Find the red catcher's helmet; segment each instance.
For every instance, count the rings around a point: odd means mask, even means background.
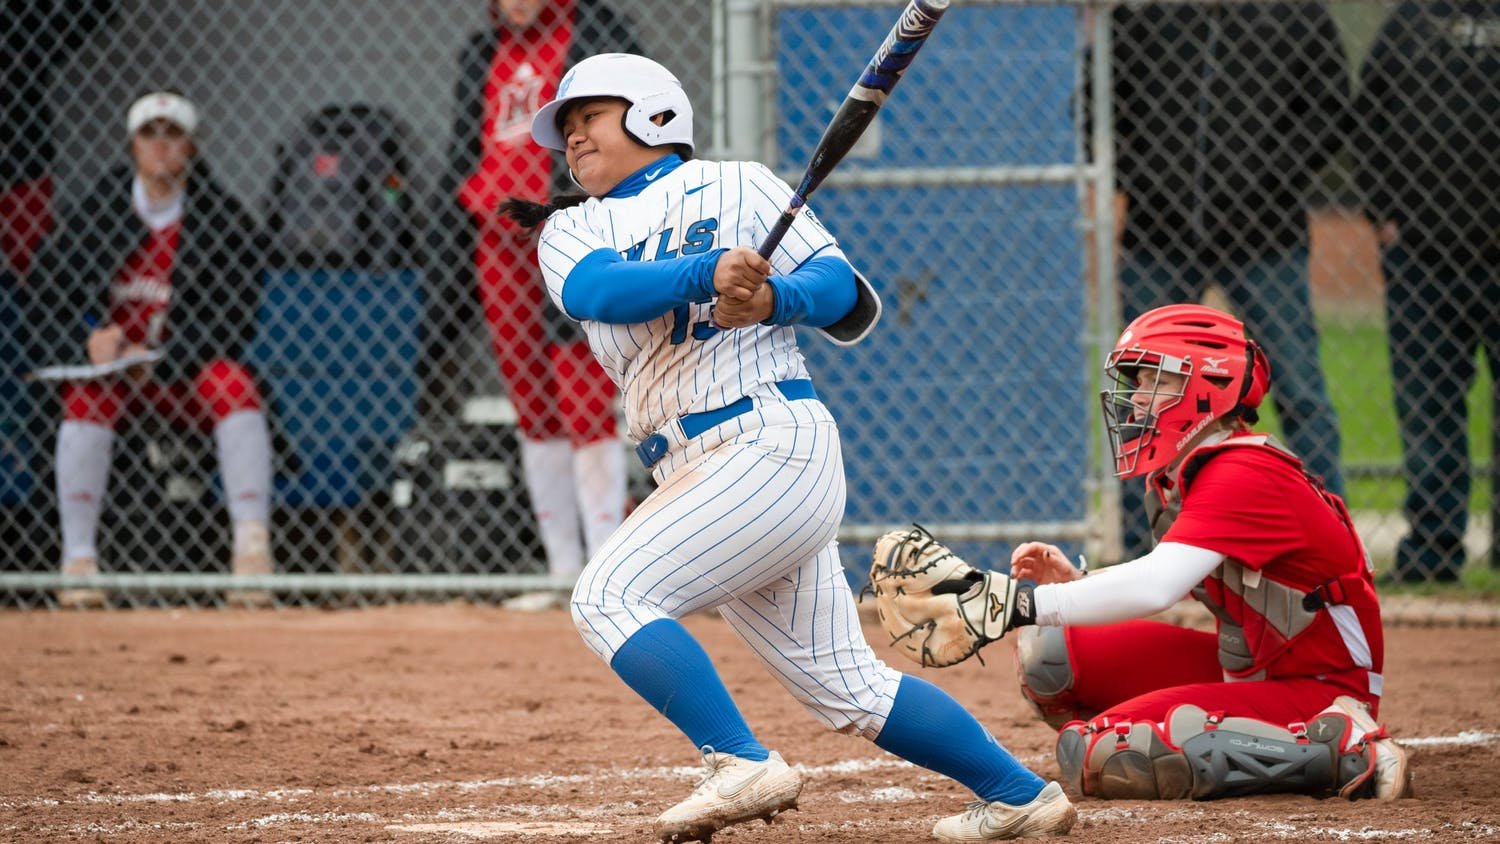
[[[1240,409],[1254,410],[1261,402],[1270,384],[1270,364],[1259,346],[1245,336],[1243,324],[1227,313],[1200,305],[1170,305],[1146,312],[1127,327],[1106,360],[1105,373],[1115,386],[1101,393],[1105,421],[1116,463],[1116,476],[1126,478],[1142,475],[1169,465],[1198,434],[1215,420]],[[1157,371],[1156,385],[1149,395],[1138,395],[1142,370]],[[1179,390],[1161,383],[1163,372],[1187,377]],[[1155,415],[1145,410],[1155,406]]]

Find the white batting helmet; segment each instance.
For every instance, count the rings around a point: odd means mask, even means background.
[[[691,104],[679,80],[661,64],[642,56],[620,53],[594,55],[578,63],[562,79],[556,96],[533,116],[530,134],[541,147],[562,151],[567,145],[557,122],[561,110],[574,100],[602,97],[619,97],[631,103],[624,116],[624,129],[634,139],[646,146],[678,144],[693,148],[693,116]],[[654,120],[661,116],[666,117],[659,126]]]

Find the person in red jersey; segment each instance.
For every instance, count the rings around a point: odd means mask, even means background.
[[[626,455],[616,427],[616,389],[590,351],[580,329],[548,303],[537,262],[535,231],[519,227],[498,212],[499,203],[512,196],[545,202],[557,193],[578,192],[557,155],[532,143],[529,124],[534,111],[553,98],[564,74],[580,60],[599,52],[642,52],[626,20],[599,0],[489,0],[491,28],[475,34],[461,57],[447,191],[455,202],[452,227],[465,242],[448,263],[471,262],[475,281],[453,285],[457,301],[477,296],[503,382],[517,414],[521,463],[549,570],[554,575],[573,578],[623,520],[626,507]],[[538,592],[507,603],[513,609],[537,609],[561,605],[561,596]]]
[[[1037,582],[1031,594],[1035,626],[1022,626],[1016,653],[1023,692],[1048,722],[1061,728],[1056,752],[1066,780],[1082,794],[1108,798],[1208,798],[1284,791],[1395,799],[1410,789],[1407,755],[1376,722],[1382,685],[1383,636],[1369,559],[1343,502],[1306,471],[1298,457],[1252,427],[1271,380],[1271,363],[1236,318],[1199,305],[1171,305],[1147,312],[1128,326],[1107,359],[1106,372],[1115,384],[1101,396],[1119,477],[1144,477],[1155,547],[1146,556],[1085,576],[1055,546],[1031,541],[1015,548],[1010,577]],[[1190,593],[1218,618],[1218,634],[1139,619],[1164,610]]]
[[[1014,548],[1009,573],[974,571],[919,527],[876,559],[871,575],[909,575],[906,592],[886,596],[881,620],[899,645],[914,635],[934,665],[952,664],[1013,629],[1018,630],[1015,654],[1023,695],[1059,731],[1056,752],[1065,789],[1087,796],[1128,799],[1202,799],[1283,792],[1392,800],[1410,793],[1408,755],[1376,721],[1382,688],[1383,634],[1371,563],[1344,504],[1272,437],[1253,431],[1259,406],[1271,385],[1271,363],[1236,318],[1208,306],[1170,305],[1146,312],[1128,326],[1107,358],[1104,417],[1119,478],[1143,477],[1155,546],[1145,555],[1085,576],[1055,545],[1030,541]],[[1216,634],[1146,619],[1191,594],[1217,618]],[[916,594],[917,574],[941,566],[944,580]],[[902,630],[913,617],[934,619],[929,627]],[[925,568],[905,564],[905,557],[932,563]]]
[[[198,155],[199,111],[195,104],[177,91],[157,90],[140,97],[129,107],[125,122],[132,165],[113,170],[69,212],[39,252],[32,282],[33,360],[66,364],[84,358],[97,365],[153,349],[162,352],[159,360],[118,375],[65,383],[61,389],[62,419],[56,442],[56,472],[65,577],[98,573],[97,531],[110,468],[115,427],[122,416],[154,409],[178,427],[212,430],[233,530],[232,571],[243,576],[271,573],[268,523],[271,471],[270,437],[260,389],[240,355],[254,329],[266,246],[246,209],[216,181]],[[94,588],[60,590],[61,603],[82,606],[101,604],[104,595]],[[264,592],[232,591],[230,599],[263,603]]]

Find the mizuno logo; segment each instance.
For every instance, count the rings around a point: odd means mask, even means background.
[[[656,178],[661,175],[663,167],[658,169],[650,173],[644,175],[645,181],[652,181]]]
[[[718,788],[718,795],[721,799],[730,800],[738,796],[750,786],[759,781],[767,772],[767,767],[761,767],[754,773],[735,784],[721,783]]]
[[[1205,373],[1220,374],[1229,374],[1227,369],[1223,367],[1229,358],[1214,358],[1205,356],[1203,359],[1205,363]]]
[[[702,190],[712,184],[714,182],[710,182],[685,190],[683,195],[691,195]]]

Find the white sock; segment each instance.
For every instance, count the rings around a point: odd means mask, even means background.
[[[264,524],[268,521],[271,484],[271,451],[269,430],[265,414],[261,410],[249,409],[234,412],[218,422],[214,429],[219,466],[231,520],[236,523],[249,521]]]
[[[576,499],[573,490],[573,451],[571,443],[564,439],[538,441],[520,438],[520,459],[538,525],[538,530],[551,574],[561,576],[576,576],[582,569],[585,558]]]
[[[106,426],[82,420],[64,420],[59,428],[56,445],[56,487],[62,534],[63,560],[85,557],[97,558],[97,533],[104,495],[108,485],[114,431]]]
[[[621,442],[613,438],[607,438],[575,448],[573,458],[574,482],[582,519],[585,542],[590,560],[598,552],[604,543],[623,521],[627,491],[627,467],[625,450]]]

